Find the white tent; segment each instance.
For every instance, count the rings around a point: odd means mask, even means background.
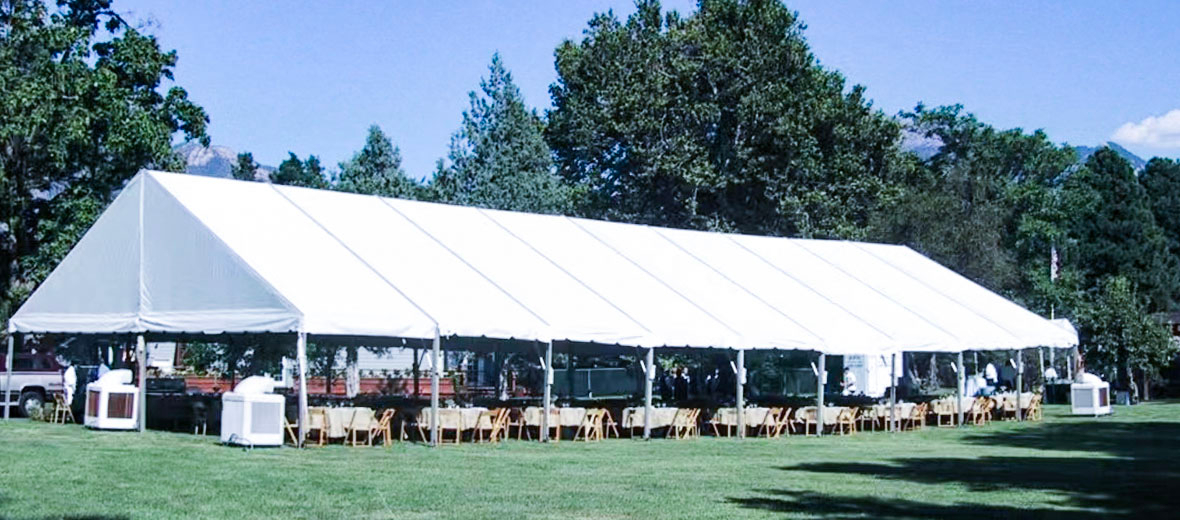
[[[1070,347],[1077,336],[902,246],[720,234],[472,208],[150,171],[137,175],[54,271],[10,319],[9,330],[22,333],[157,334],[228,333],[295,333],[327,341],[331,339],[481,337],[631,346],[811,350],[832,354],[1015,349],[1039,346]]]

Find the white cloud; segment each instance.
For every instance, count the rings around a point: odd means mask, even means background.
[[[1137,123],[1129,122],[1122,125],[1114,133],[1111,139],[1121,144],[1140,145],[1158,148],[1180,148],[1180,109],[1174,109],[1161,116],[1150,116]]]

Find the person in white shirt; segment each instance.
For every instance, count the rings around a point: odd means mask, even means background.
[[[856,383],[857,385],[856,377],[849,367],[844,368],[843,381],[843,395],[852,395],[857,392]]]
[[[997,371],[995,367],[992,363],[988,363],[985,368],[984,375],[989,384],[995,385],[998,380],[998,376]]]

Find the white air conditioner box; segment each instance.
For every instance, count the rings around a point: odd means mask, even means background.
[[[110,370],[96,381],[87,385],[87,392],[84,417],[84,425],[90,428],[120,430],[130,430],[138,428],[139,398],[139,389],[131,384],[132,372],[126,369]]]
[[[272,393],[276,383],[271,377],[252,376],[241,381],[233,391],[223,394],[222,399],[221,430],[220,439],[222,443],[255,446],[281,446],[283,442],[283,425],[285,402],[284,396]]]
[[[1105,415],[1111,413],[1110,387],[1109,383],[1102,381],[1098,376],[1088,373],[1083,373],[1079,375],[1080,382],[1071,383],[1071,398],[1072,414],[1077,415]]]

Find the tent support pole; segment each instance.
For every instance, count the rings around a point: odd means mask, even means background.
[[[302,332],[297,333],[296,348],[296,357],[299,382],[298,391],[298,422],[299,438],[297,442],[297,447],[302,447],[307,436],[309,415],[308,410],[307,369],[307,357],[306,334]]]
[[[963,351],[960,351],[957,356],[957,393],[958,399],[956,405],[958,416],[958,423],[960,427],[964,425],[965,410],[963,408],[963,402],[965,390],[965,372]]]
[[[441,339],[439,330],[436,328],[432,344],[431,391],[431,417],[430,421],[431,435],[430,442],[431,446],[438,446],[440,440],[439,433],[439,393],[441,365]]]
[[[146,402],[146,361],[147,359],[145,342],[143,334],[136,335],[136,352],[137,376],[139,385],[138,394],[138,431],[142,433],[146,430],[147,400]]]
[[[653,389],[653,381],[655,373],[654,360],[654,347],[647,348],[644,381],[645,393],[644,406],[643,438],[646,440],[650,439],[651,435],[652,397]]]
[[[736,383],[736,408],[737,416],[736,420],[739,439],[744,438],[746,433],[744,417],[744,386],[745,364],[745,353],[744,349],[737,349],[737,370],[735,375]]]
[[[540,438],[542,442],[549,442],[549,438],[552,404],[553,365],[552,366],[553,350],[553,342],[551,339],[547,341],[544,363],[545,378],[543,388],[543,412],[541,426]],[[561,432],[559,423],[557,430],[559,437]]]
[[[817,436],[822,436],[822,432],[824,425],[824,397],[826,378],[826,355],[821,351],[818,356],[817,387],[816,432]]]
[[[891,383],[890,388],[890,397],[889,426],[888,430],[895,433],[897,429],[896,418],[896,389],[897,385],[896,370],[897,353],[891,353],[890,372],[890,379]]]
[[[1038,358],[1039,374],[1039,378],[1043,386],[1045,382],[1045,372],[1044,353],[1044,349],[1040,347],[1037,347]]]
[[[1016,353],[1016,417],[1018,421],[1023,421],[1023,416],[1021,406],[1021,399],[1023,374],[1024,370],[1023,369],[1022,350],[1017,348]]]
[[[12,405],[10,401],[12,383],[13,361],[15,345],[15,333],[10,325],[7,336],[7,352],[5,360],[5,383],[4,387],[5,391],[4,400],[4,420],[10,420],[10,409]]]

